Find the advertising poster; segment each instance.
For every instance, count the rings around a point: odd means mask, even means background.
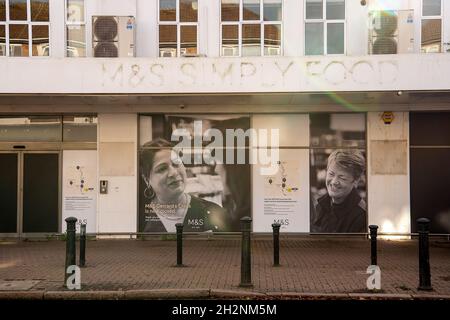
[[[278,169],[276,173],[272,175],[262,175],[260,171],[260,165],[253,166],[253,200],[254,232],[272,232],[272,224],[277,223],[281,224],[280,232],[309,232],[309,149],[281,149],[279,154]]]
[[[76,226],[78,233],[81,222],[87,224],[86,229],[87,233],[96,233],[97,191],[97,150],[65,150],[63,153],[63,186],[62,190],[63,194],[62,213],[62,230],[66,231],[66,223],[64,220],[68,217],[75,217],[79,220]]]
[[[140,142],[139,161],[140,167],[139,190],[139,232],[176,232],[176,223],[183,223],[184,227],[183,232],[236,232],[240,230],[240,217],[251,215],[250,168],[248,157],[248,139],[231,138],[226,134],[237,130],[240,137],[250,128],[250,117],[234,115],[184,116],[153,115],[140,117]]]
[[[365,148],[366,144],[365,119],[364,114],[317,114],[311,116],[311,148],[310,157],[311,207],[311,233],[367,233],[366,177],[366,159]]]

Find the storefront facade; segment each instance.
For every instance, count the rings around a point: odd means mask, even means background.
[[[164,58],[156,57],[171,48],[162,47],[158,30],[169,23],[158,20],[158,1],[109,1],[86,2],[83,25],[89,38],[91,16],[136,16],[136,57],[94,58],[90,40],[86,40],[86,58],[66,57],[64,29],[66,7],[58,1],[49,1],[50,57],[12,57],[0,57],[0,127],[1,201],[0,232],[2,236],[48,235],[65,232],[64,218],[73,216],[86,223],[89,233],[105,234],[174,233],[174,223],[182,221],[187,232],[238,233],[240,217],[252,216],[254,232],[271,232],[271,223],[279,222],[284,233],[363,234],[371,223],[378,225],[382,233],[408,235],[415,230],[415,218],[431,217],[433,234],[450,234],[450,203],[447,196],[449,170],[445,165],[450,153],[450,77],[442,70],[450,70],[450,54],[418,52],[430,43],[419,40],[425,17],[421,1],[414,1],[414,8],[402,3],[391,10],[413,10],[414,37],[411,52],[403,54],[370,55],[367,48],[368,30],[363,31],[370,9],[355,1],[345,1],[345,18],[321,23],[342,23],[345,29],[343,54],[309,55],[307,40],[308,18],[306,1],[280,1],[282,10],[281,33],[278,56],[247,56],[244,38],[238,40],[236,57],[224,56],[223,26],[237,26],[241,36],[247,22],[221,22],[221,2],[197,1],[198,20],[187,25],[197,27],[196,56]],[[449,35],[450,8],[441,4],[441,52]],[[178,163],[166,152],[183,141]],[[278,25],[278,18],[260,24]],[[5,19],[7,30],[15,23]],[[177,43],[176,56],[184,43]]]

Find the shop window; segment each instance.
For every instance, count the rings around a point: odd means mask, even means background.
[[[84,0],[67,0],[66,3],[66,57],[86,57],[86,32],[85,11]]]
[[[411,210],[411,232],[417,232],[417,224],[413,223],[419,218],[427,218],[431,220],[430,227],[430,232],[438,234],[450,234],[450,201],[448,195],[448,191],[450,188],[450,171],[447,164],[450,163],[450,112],[410,112],[409,117],[410,125],[409,129],[410,135],[410,188]]]
[[[345,31],[346,27],[345,0],[306,0],[305,5],[305,55],[322,55],[345,54]]]
[[[97,142],[97,117],[93,116],[76,116],[71,115],[69,116],[63,116],[63,142]]]
[[[221,56],[278,56],[282,54],[282,0],[221,0]]]
[[[49,35],[49,0],[0,0],[0,56],[28,57],[29,56],[50,56]]]
[[[10,117],[0,118],[0,141],[11,142],[39,142],[37,141],[56,142],[61,141],[61,121],[60,117],[54,116],[30,116],[26,117]]]
[[[194,56],[198,54],[198,0],[159,0],[159,57],[165,57]]]
[[[422,0],[422,9],[421,32],[421,53],[437,53],[442,52],[442,0]]]
[[[66,115],[61,118],[60,116],[37,116],[15,117],[0,117],[0,141],[5,142],[95,142],[97,141],[97,117],[88,115]]]

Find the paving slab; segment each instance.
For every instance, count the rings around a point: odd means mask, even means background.
[[[0,280],[0,291],[24,291],[32,289],[34,286],[40,282],[40,280]]]

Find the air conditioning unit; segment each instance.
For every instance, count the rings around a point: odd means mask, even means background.
[[[414,53],[414,10],[402,10],[398,11],[388,10],[370,12],[369,17],[370,26],[369,33],[369,54],[386,54],[409,53]]]
[[[135,18],[131,16],[92,16],[92,35],[93,53],[94,57],[135,57]]]

